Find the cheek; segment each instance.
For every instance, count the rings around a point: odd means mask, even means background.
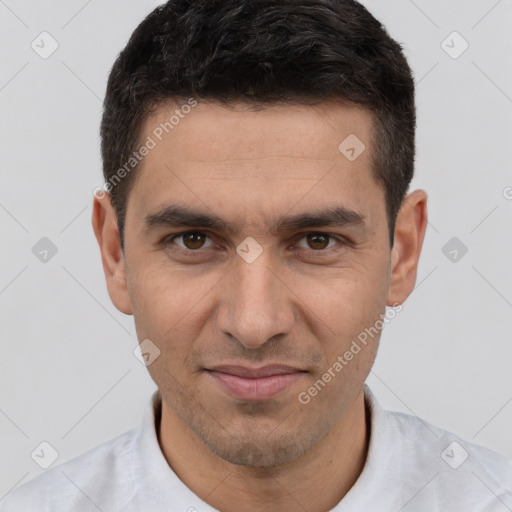
[[[160,264],[152,264],[148,265],[138,261],[130,267],[128,286],[136,326],[139,337],[148,338],[156,341],[160,336],[160,324],[165,321],[171,325],[179,301],[170,284],[170,280],[164,266]]]
[[[202,324],[198,316],[202,303],[198,295],[200,291],[193,283],[198,281],[193,279],[184,280],[174,275],[167,264],[154,264],[141,267],[138,273],[134,274],[130,287],[137,336],[140,341],[148,339],[158,347],[159,355],[147,368],[150,375],[160,389],[175,390],[186,390],[187,374],[187,359],[194,341],[197,337]],[[188,394],[183,391],[177,395]]]
[[[310,308],[325,325],[332,326],[332,330],[339,334],[347,333],[368,326],[368,322],[373,323],[385,308],[387,297],[387,289],[385,276],[382,271],[371,272],[367,269],[360,268],[356,269],[352,268],[334,275],[326,276],[316,281],[316,286],[312,287],[313,281],[307,281],[307,287],[302,289],[303,296]]]
[[[308,313],[312,326],[316,326],[315,336],[319,341],[325,354],[326,366],[323,370],[331,369],[339,378],[332,381],[340,381],[361,375],[365,378],[375,358],[383,325],[382,318],[386,310],[387,295],[386,278],[383,266],[374,265],[372,273],[368,268],[359,268],[359,272],[348,271],[324,282],[315,292],[308,295],[307,302],[312,312]],[[332,368],[338,361],[343,368],[339,364]]]
[[[322,320],[315,322],[324,326],[316,336],[324,354],[325,363],[312,378],[309,387],[303,389],[302,400],[310,400],[320,410],[328,409],[332,410],[333,404],[338,404],[338,410],[343,410],[359,392],[370,371],[376,357],[382,326],[381,315],[385,314],[386,300],[385,287],[380,284],[378,288],[370,284],[365,280],[350,280],[346,279],[333,282],[323,289],[323,293],[318,293],[310,303]]]
[[[189,347],[191,342],[195,337],[205,318],[208,301],[208,296],[218,280],[206,275],[199,277],[191,276],[190,271],[185,275],[165,262],[158,262],[139,266],[138,270],[134,272],[129,284],[129,290],[133,308],[136,327],[139,339],[149,338],[163,349],[173,348],[176,353]]]

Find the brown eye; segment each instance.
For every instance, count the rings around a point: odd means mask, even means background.
[[[316,233],[312,233],[307,235],[308,245],[309,243],[310,247],[316,250],[322,250],[327,248],[329,242],[330,236],[325,234]]]
[[[188,232],[175,235],[171,240],[173,241],[182,239],[182,245],[177,243],[177,245],[183,249],[193,251],[203,248],[206,239],[209,238],[206,234],[199,232]]]
[[[192,250],[194,249],[198,249],[203,245],[204,241],[204,235],[196,233],[193,233],[189,234],[183,235],[183,239],[184,243],[187,248]]]
[[[298,244],[298,247],[315,252],[321,252],[327,249],[333,248],[336,244],[337,237],[326,233],[308,233],[303,235],[302,240],[306,240],[306,246]],[[331,241],[333,244],[329,245]]]

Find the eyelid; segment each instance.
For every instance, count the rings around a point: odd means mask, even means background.
[[[212,241],[214,241],[210,235],[207,231],[195,230],[188,230],[177,233],[174,233],[165,237],[162,241],[162,244],[165,245],[170,242],[174,242],[174,239],[179,238],[191,234],[195,234],[204,235]],[[198,249],[194,250],[189,249],[178,246],[180,250],[190,253],[199,253],[203,248]]]
[[[300,241],[304,239],[308,235],[316,235],[327,236],[330,240],[330,241],[334,240],[340,243],[340,242],[345,243],[343,239],[338,235],[332,234],[327,232],[315,231],[307,231],[309,232],[298,233],[295,238]],[[323,249],[316,251],[312,249],[304,248],[302,249],[312,252],[319,253],[328,252],[334,248],[332,247]]]
[[[310,231],[298,232],[293,238],[295,240],[301,240],[308,235],[316,234],[317,235],[324,235],[336,241],[343,246],[353,246],[352,242],[343,236],[327,232],[319,231]],[[191,229],[165,236],[161,243],[165,247],[169,242],[173,242],[177,238],[190,234],[195,234],[204,235],[213,242],[211,234],[206,230],[189,230]],[[329,248],[318,250],[303,248],[298,249],[313,253],[319,255],[324,254],[328,254],[335,248]],[[188,249],[178,246],[180,250],[189,254],[202,252],[203,248],[195,249],[197,250]]]

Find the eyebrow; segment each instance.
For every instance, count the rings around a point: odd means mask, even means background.
[[[228,223],[217,215],[203,212],[183,205],[168,205],[156,213],[148,214],[144,219],[144,224],[147,230],[161,227],[176,228],[187,227],[202,228],[236,235],[240,230],[239,225]],[[284,216],[276,220],[271,227],[271,233],[277,233],[298,230],[308,228],[315,228],[332,226],[339,227],[363,227],[366,219],[365,215],[342,206],[335,206],[326,208],[313,212],[309,212],[288,216]]]

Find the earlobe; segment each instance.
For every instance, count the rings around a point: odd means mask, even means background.
[[[108,291],[110,297],[113,303],[118,310],[126,314],[132,314],[132,308],[127,287],[126,268],[124,255],[121,246],[120,238],[115,211],[111,203],[110,195],[106,194],[101,199],[94,197],[92,221],[93,229],[100,249],[102,262]]]
[[[408,195],[404,200],[396,220],[394,244],[391,254],[391,268],[390,283],[388,291],[387,305],[391,307],[403,303],[413,290],[416,282],[418,265],[427,225],[427,196],[424,190],[416,190]]]

